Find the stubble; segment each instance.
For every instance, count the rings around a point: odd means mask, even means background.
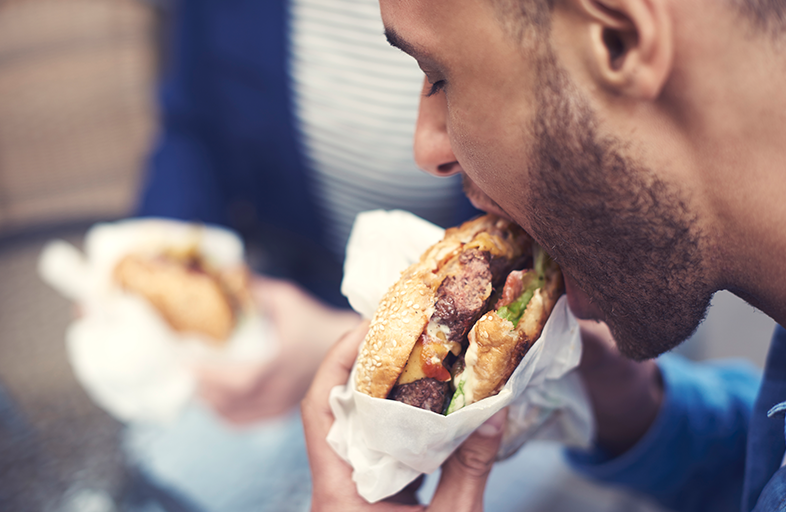
[[[572,85],[566,73],[559,68],[551,51],[547,50],[538,59],[537,114],[534,123],[535,144],[529,176],[531,185],[526,207],[534,236],[600,307],[622,354],[637,360],[652,358],[674,347],[691,335],[705,316],[713,292],[706,279],[703,253],[704,240],[686,200],[675,187],[665,182],[656,174],[624,154],[625,145],[622,141],[598,135],[598,122],[589,104]]]

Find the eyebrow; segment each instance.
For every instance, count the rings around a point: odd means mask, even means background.
[[[390,45],[397,48],[413,57],[420,60],[424,55],[417,48],[402,38],[396,31],[391,28],[385,28],[385,37]]]

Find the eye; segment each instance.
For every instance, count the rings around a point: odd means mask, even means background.
[[[426,95],[426,97],[429,97],[437,93],[443,89],[445,84],[445,80],[438,80],[432,84],[430,89],[429,91]]]

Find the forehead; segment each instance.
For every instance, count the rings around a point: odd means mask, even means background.
[[[446,50],[465,50],[468,45],[461,44],[462,41],[475,41],[488,35],[488,31],[497,31],[500,27],[496,22],[491,0],[380,0],[382,19],[390,39],[403,50],[417,58],[428,57],[435,49]]]

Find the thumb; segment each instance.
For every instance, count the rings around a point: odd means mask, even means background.
[[[496,457],[501,441],[508,409],[503,409],[495,414],[472,434],[443,465],[439,484],[429,509],[435,511],[466,512],[483,510],[483,495],[487,479]]]

